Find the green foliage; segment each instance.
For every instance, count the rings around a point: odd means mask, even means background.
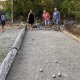
[[[35,17],[41,17],[41,15],[43,11],[43,7],[39,5],[35,5],[37,6],[34,6],[34,9]]]
[[[61,9],[64,14],[69,15],[71,12],[71,2],[67,0],[66,0],[62,2]]]
[[[59,11],[60,11],[62,16],[70,16],[71,18],[72,15],[77,18],[80,18],[80,0],[15,0],[17,1],[13,0],[14,2],[14,17],[22,16],[27,17],[28,14],[30,9],[32,9],[34,12],[36,17],[41,17],[41,15],[43,11],[43,9],[46,9],[51,15],[54,9],[54,7],[57,7]],[[7,0],[6,3],[2,2],[0,2],[0,5],[1,3],[4,7],[4,11],[8,13],[6,14],[10,16],[6,18],[10,18],[11,8],[11,0]]]
[[[8,12],[7,11],[5,15],[6,19],[7,20],[11,20],[11,14]]]
[[[64,0],[61,4],[61,11],[64,15],[69,16],[75,15],[73,16],[79,18],[80,18],[80,0]]]

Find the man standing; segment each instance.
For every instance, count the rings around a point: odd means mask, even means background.
[[[59,26],[58,26],[60,19],[60,12],[56,9],[58,8],[54,8],[53,16],[54,22],[54,29],[57,30],[59,29]]]
[[[47,26],[48,27],[50,31],[50,15],[47,11],[46,13],[46,10],[43,10],[43,15],[42,16],[45,23],[45,30]]]
[[[2,11],[1,10],[0,17],[0,21],[2,28],[1,32],[4,32],[4,28],[5,22],[5,13]]]
[[[6,13],[2,12],[1,19],[2,31],[0,32],[4,32],[4,28],[5,22],[5,14]]]
[[[33,28],[34,20],[35,17],[34,14],[32,10],[29,11],[31,12],[29,12],[27,21],[30,25],[30,30],[34,29]]]

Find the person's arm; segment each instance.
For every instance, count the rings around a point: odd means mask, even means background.
[[[34,13],[33,12],[34,18],[34,23],[36,20],[36,18]]]
[[[42,17],[44,21],[44,14],[42,14]]]
[[[50,13],[49,15],[49,20],[50,18]]]
[[[54,11],[52,15],[53,17],[54,20]]]
[[[60,19],[60,12],[58,12],[59,14],[59,21]]]
[[[29,12],[27,19],[27,23],[29,20],[29,18],[30,14]]]

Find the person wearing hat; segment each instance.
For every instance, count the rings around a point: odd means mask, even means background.
[[[54,22],[54,29],[57,30],[59,29],[59,25],[58,27],[59,24],[60,18],[60,12],[56,9],[58,8],[54,8],[53,16]]]

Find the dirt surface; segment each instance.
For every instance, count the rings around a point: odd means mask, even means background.
[[[64,34],[65,33],[53,31],[36,30],[34,30],[32,31],[30,31],[26,32],[26,34],[22,45],[20,50],[19,51],[17,55],[10,71],[7,78],[5,79],[8,80],[80,80],[80,42],[78,42],[69,36]],[[51,73],[55,74],[56,75],[56,79],[52,78]],[[58,77],[58,72],[60,72],[62,76],[60,77]],[[41,69],[43,69],[43,72],[38,71]],[[57,63],[55,63],[55,60],[57,60]]]
[[[5,26],[5,30],[2,34],[0,31],[0,65],[8,53],[12,46],[19,33],[20,29],[19,30],[18,26],[5,25],[7,26]],[[0,29],[1,31],[1,27],[0,25]],[[10,28],[10,26],[11,26],[11,27]]]

